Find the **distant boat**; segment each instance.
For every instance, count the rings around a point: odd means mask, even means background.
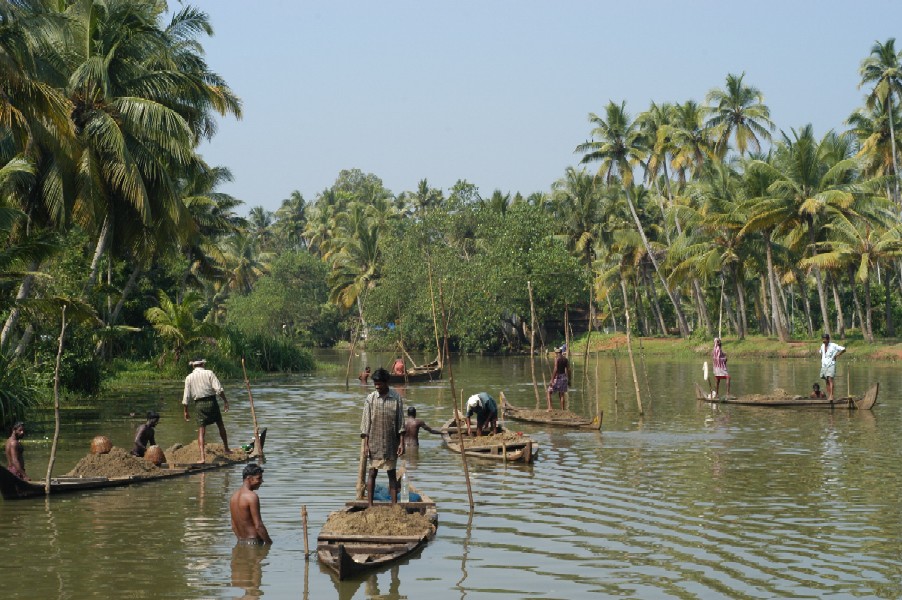
[[[737,397],[727,396],[713,398],[704,392],[700,385],[696,383],[696,399],[712,403],[775,407],[839,408],[869,410],[877,403],[879,383],[873,384],[862,397],[847,397],[835,398],[831,401],[826,398],[816,398],[800,395],[788,395],[780,393],[747,395]]]
[[[550,411],[542,409],[527,409],[516,406],[509,402],[502,392],[501,397],[502,412],[505,418],[509,418],[516,421],[588,430],[600,430],[603,416],[603,410],[595,417],[591,419],[586,418],[569,411],[554,409]]]
[[[507,441],[503,443],[492,443],[476,446],[467,446],[466,455],[473,458],[490,459],[499,461],[532,463],[537,456],[539,447],[537,443],[528,436],[520,434],[516,440]],[[462,453],[455,420],[453,417],[442,426],[442,437],[446,446],[455,453]],[[510,433],[507,429],[499,425],[496,433]],[[475,440],[480,438],[470,437],[468,439]],[[463,437],[467,438],[465,428]]]
[[[199,464],[167,465],[158,473],[147,475],[133,475],[118,477],[51,477],[50,495],[124,486],[164,480],[176,477],[209,471],[252,460],[252,456],[248,454],[243,458],[231,460],[226,459],[213,463]],[[45,481],[24,481],[3,467],[0,467],[0,494],[6,500],[13,500],[45,496]],[[267,428],[260,430],[261,449],[265,444]]]
[[[426,516],[431,525],[418,534],[412,535],[361,535],[320,533],[317,539],[317,554],[320,562],[337,573],[339,580],[343,580],[362,572],[386,565],[413,553],[422,547],[435,536],[438,518],[435,502],[411,486],[411,492],[419,494],[422,500],[415,502],[397,503],[410,514],[415,512]],[[360,512],[369,506],[366,500],[349,501],[340,512]],[[374,506],[387,506],[391,503],[375,501]]]
[[[412,367],[406,370],[406,373],[401,375],[392,373],[389,374],[389,384],[401,384],[413,382],[420,382],[437,380],[441,379],[442,370],[442,366],[437,360],[424,365]]]

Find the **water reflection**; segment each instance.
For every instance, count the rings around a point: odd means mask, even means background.
[[[270,551],[271,545],[255,545],[236,543],[231,552],[231,586],[242,589],[245,593],[239,598],[246,599],[261,597],[263,593],[260,588],[262,583],[263,563]]]

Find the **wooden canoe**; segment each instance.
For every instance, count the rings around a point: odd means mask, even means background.
[[[426,516],[432,525],[419,535],[387,535],[375,536],[319,533],[317,540],[317,555],[320,562],[335,572],[341,581],[359,573],[386,565],[410,555],[420,549],[435,536],[438,518],[435,502],[411,485],[410,490],[419,494],[421,498],[419,502],[398,503],[410,514],[415,512]],[[369,506],[366,500],[349,501],[340,512],[356,512],[364,510]],[[374,505],[389,505],[389,503],[376,501]]]
[[[252,460],[250,456],[246,458],[203,464],[168,465],[159,473],[151,475],[134,475],[110,478],[104,477],[51,477],[50,495],[124,486],[169,479],[176,477],[214,470]],[[14,475],[4,467],[0,467],[0,494],[6,500],[14,500],[45,496],[45,480],[25,481]],[[262,429],[260,435],[262,447],[265,443],[266,429]]]
[[[570,411],[552,410],[553,411],[525,409],[512,404],[501,394],[501,401],[503,417],[522,422],[588,430],[600,430],[603,414],[602,410],[594,419],[588,419]]]
[[[768,395],[727,396],[716,398],[710,398],[703,390],[700,385],[696,383],[696,399],[712,403],[775,407],[839,408],[869,410],[877,403],[879,388],[879,383],[873,384],[862,397],[847,397],[835,398],[831,401],[825,398],[815,398],[799,395],[794,396],[780,395],[766,396]]]
[[[389,383],[398,385],[413,382],[417,382],[432,381],[441,379],[442,367],[437,360],[425,365],[417,366],[407,369],[406,374],[401,375],[389,373]]]
[[[510,462],[532,463],[537,456],[539,447],[537,443],[528,436],[521,434],[516,441],[510,443],[487,445],[467,448],[465,453],[468,457]],[[461,453],[461,449],[455,419],[451,418],[442,426],[442,437],[446,446],[454,452]],[[496,433],[510,433],[507,429],[499,425]],[[464,424],[464,436],[466,439],[466,428]]]

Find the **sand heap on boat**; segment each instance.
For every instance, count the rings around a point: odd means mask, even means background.
[[[328,535],[366,535],[375,536],[422,535],[432,529],[433,525],[428,517],[418,512],[407,513],[402,504],[385,506],[373,506],[360,511],[350,512],[338,512],[330,514],[321,532]]]
[[[475,448],[487,446],[491,446],[520,444],[524,444],[527,440],[523,437],[521,433],[509,431],[502,433],[497,433],[490,435],[485,435],[478,437],[469,437],[464,436],[463,440],[465,448]],[[451,436],[452,440],[457,441],[458,439],[456,434]]]
[[[82,458],[70,472],[66,473],[65,477],[105,477],[109,478],[133,476],[155,477],[171,472],[166,468],[157,466],[141,457],[132,456],[126,449],[113,446],[109,452],[104,454],[89,454]],[[164,451],[170,466],[195,464],[200,460],[197,440],[187,445],[176,444]],[[206,464],[219,464],[246,460],[247,454],[242,448],[234,449],[227,455],[222,444],[206,444]]]

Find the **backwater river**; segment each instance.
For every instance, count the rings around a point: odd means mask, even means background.
[[[573,431],[507,421],[508,427],[532,435],[541,448],[533,466],[468,461],[476,509],[470,513],[460,456],[443,448],[440,437],[422,431],[420,449],[408,457],[412,483],[438,502],[439,526],[436,537],[416,556],[358,579],[340,582],[315,560],[316,535],[329,514],[354,497],[360,442],[358,433],[363,397],[372,389],[353,378],[364,365],[389,365],[393,356],[371,354],[353,358],[351,385],[345,386],[346,353],[322,353],[318,359],[333,366],[314,375],[263,379],[251,382],[258,423],[268,428],[264,482],[259,492],[264,520],[275,543],[270,549],[237,547],[229,525],[228,498],[241,484],[241,466],[161,482],[33,500],[0,501],[0,579],[3,598],[148,598],[159,599],[282,598],[323,599],[718,598],[902,598],[902,414],[897,364],[839,358],[837,390],[862,393],[871,381],[881,382],[880,400],[873,411],[712,406],[694,399],[693,382],[702,382],[701,360],[636,359],[645,414],[639,415],[627,356],[576,359],[570,408],[589,417],[598,403],[605,413],[601,432]],[[62,447],[53,473],[64,474],[87,452],[93,435],[103,433],[126,449],[148,408],[162,412],[156,440],[163,448],[195,439],[195,426],[181,419],[181,384],[138,386],[131,396],[105,399],[100,420],[62,427]],[[452,361],[457,399],[483,390],[529,408],[535,404],[528,359],[466,356]],[[777,387],[804,394],[818,377],[818,360],[748,360],[732,357],[733,394],[766,392]],[[400,392],[435,429],[450,416],[454,402],[447,377],[435,383],[410,384]],[[225,386],[233,408],[225,418],[232,446],[250,441],[252,422],[243,381],[227,381]],[[52,424],[29,424],[25,445],[28,473],[41,480],[47,464]],[[310,555],[306,561],[301,506],[307,507]],[[537,365],[538,378],[549,376],[549,365]],[[207,441],[220,441],[214,426]]]

